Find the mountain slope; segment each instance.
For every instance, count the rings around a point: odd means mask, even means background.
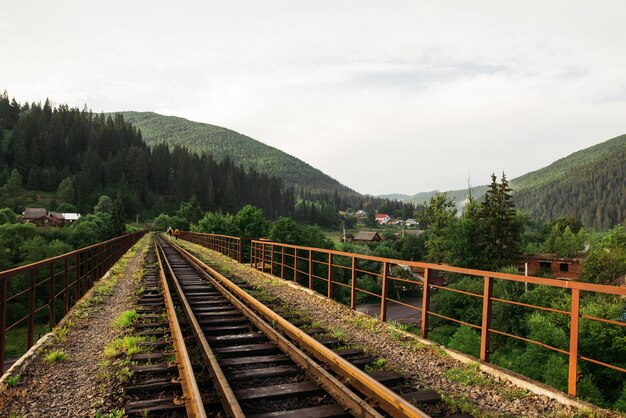
[[[527,174],[513,180],[510,184],[514,190],[514,202],[518,208],[533,215],[550,219],[565,216],[572,216],[581,220],[584,225],[605,229],[626,222],[626,134],[574,153],[539,170]]]
[[[626,135],[622,135],[617,137],[573,153],[566,157],[562,158],[547,166],[538,170],[531,172],[516,178],[511,181],[511,187],[517,190],[522,190],[536,187],[548,184],[571,176],[579,169],[600,163],[604,160],[609,158],[616,153],[622,152],[626,147]]]
[[[518,208],[535,216],[550,219],[566,216],[572,216],[581,220],[584,225],[605,229],[626,221],[626,134],[576,152],[536,171],[528,173],[510,181],[515,204]],[[427,202],[437,191],[419,193],[412,196],[404,196],[401,200],[418,204]],[[457,208],[462,208],[467,195],[467,188],[445,192],[457,204]],[[471,189],[474,199],[482,199],[488,186],[478,186]]]
[[[151,112],[120,112],[126,120],[141,129],[143,140],[151,146],[164,141],[171,146],[178,145],[188,148],[191,152],[212,154],[213,158],[219,161],[227,156],[234,162],[247,168],[253,168],[257,171],[281,178],[287,186],[295,186],[314,191],[334,192],[357,194],[319,170],[300,160],[284,152],[246,136],[225,128],[208,124],[190,121],[179,117],[165,116]]]

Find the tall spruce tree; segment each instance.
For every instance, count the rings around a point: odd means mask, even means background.
[[[436,193],[429,201],[426,211],[426,221],[429,226],[426,244],[428,262],[440,263],[445,261],[447,257],[446,239],[447,229],[451,223],[455,222],[457,212],[455,203],[444,193]]]
[[[517,219],[515,210],[511,195],[511,189],[504,173],[499,184],[494,173],[492,176],[492,181],[486,194],[485,199],[481,206],[481,217],[485,230],[483,248],[488,263],[487,267],[495,269],[514,264],[520,254],[521,234],[521,227]]]
[[[118,196],[113,203],[111,210],[111,218],[112,228],[115,236],[123,235],[126,231],[125,220],[125,215],[123,209],[123,205],[122,198]]]

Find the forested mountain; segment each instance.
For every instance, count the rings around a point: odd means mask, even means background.
[[[167,143],[171,147],[175,145],[182,146],[197,154],[208,153],[217,161],[229,157],[233,162],[246,168],[253,168],[258,172],[281,178],[288,187],[292,186],[318,192],[331,192],[337,191],[343,194],[349,194],[356,195],[356,193],[324,173],[301,160],[275,148],[264,144],[254,139],[225,128],[204,123],[190,121],[182,118],[162,115],[150,112],[121,112],[125,120],[131,123],[141,130],[143,138],[149,146],[154,146],[160,143]]]
[[[568,216],[572,216],[580,220],[584,225],[604,229],[626,222],[626,135],[622,135],[591,147],[578,151],[543,168],[523,175],[510,181],[516,207],[535,216],[550,219]],[[437,191],[419,193],[412,196],[402,195],[385,195],[380,197],[390,198],[394,196],[400,200],[417,204],[425,204]],[[445,192],[461,209],[468,194],[467,188]],[[472,187],[472,195],[474,199],[481,200],[485,194],[487,186]]]
[[[52,108],[48,100],[42,105],[37,103],[20,105],[3,94],[0,98],[0,177],[0,207],[10,207],[17,211],[23,210],[23,206],[29,203],[29,196],[22,198],[18,195],[22,189],[47,192],[56,191],[59,198],[84,213],[92,211],[100,196],[122,197],[125,213],[130,216],[140,213],[150,216],[172,210],[195,195],[204,209],[234,212],[248,203],[261,208],[270,218],[292,214],[295,206],[293,191],[284,188],[281,179],[238,166],[229,158],[217,160],[208,154],[198,155],[179,146],[160,144],[151,148],[144,142],[138,129],[124,119],[123,115],[107,116],[64,106]]]
[[[0,96],[0,205],[21,213],[27,206],[44,206],[52,211],[65,204],[63,211],[91,212],[102,196],[121,197],[126,216],[152,217],[161,213],[172,213],[179,205],[195,196],[202,210],[235,213],[246,204],[251,204],[263,210],[266,217],[290,216],[302,222],[331,228],[338,227],[340,220],[338,211],[348,208],[364,209],[371,212],[379,210],[406,218],[412,215],[414,208],[412,204],[361,195],[342,186],[320,172],[292,157],[250,139],[215,126],[224,143],[233,148],[223,149],[215,155],[208,151],[194,152],[182,146],[163,141],[148,146],[141,131],[121,114],[104,115],[65,106],[54,108],[48,103],[19,104],[5,93]],[[265,159],[274,154],[263,154],[262,149],[268,149],[283,159],[265,161],[271,167],[290,165],[294,160],[299,166],[293,166],[305,183],[309,175],[305,167],[322,175],[332,191],[305,187],[295,188],[286,186],[282,179],[236,163],[227,152],[250,151],[250,147],[260,147],[259,155]],[[182,130],[205,125],[184,121]],[[158,120],[171,122],[170,118],[153,114]],[[238,135],[240,142],[230,141],[231,135]],[[175,124],[164,130],[171,134]]]
[[[607,229],[615,225],[626,222],[626,134],[577,152],[557,161],[545,168],[527,174],[511,181],[511,185],[514,191],[514,200],[517,207],[535,216],[551,219],[566,216],[572,216],[582,221],[584,225]]]

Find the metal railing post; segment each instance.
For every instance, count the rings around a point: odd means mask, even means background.
[[[281,262],[280,277],[284,279],[284,274],[285,260],[285,247],[283,246],[281,246]]]
[[[294,265],[293,270],[294,278],[294,282],[297,282],[298,268],[298,250],[296,249],[294,249]]]
[[[425,268],[424,275],[423,289],[423,293],[421,323],[421,336],[424,338],[428,338],[428,312],[430,304],[429,274],[429,268]]]
[[[572,289],[571,309],[570,326],[570,338],[569,359],[568,382],[568,394],[573,397],[575,397],[577,392],[577,369],[578,347],[579,327],[580,289]]]
[[[328,281],[328,288],[327,297],[332,300],[332,273],[333,259],[333,255],[329,253],[328,256],[328,275],[327,273]]]
[[[388,278],[388,262],[384,260],[383,265],[382,285],[381,294],[381,303],[380,318],[383,322],[386,321],[387,302]]]
[[[273,275],[274,275],[274,254],[275,248],[274,250],[274,245],[272,242],[271,246],[270,263],[270,274]]]
[[[261,263],[262,271],[265,272],[265,262],[266,258],[265,254],[266,250],[266,245],[264,242],[262,245],[262,259]]]
[[[56,275],[56,271],[54,262],[52,262],[49,269],[50,273],[50,283],[49,281],[50,290],[49,295],[50,299],[49,303],[50,317],[49,315],[50,323],[50,330],[52,330],[56,324],[56,281],[55,277]]]
[[[64,257],[64,291],[63,304],[64,308],[63,312],[65,316],[69,310],[69,266],[68,257]]]
[[[312,289],[313,287],[313,265],[312,254],[312,250],[309,249],[308,269],[309,273],[309,289]]]
[[[356,257],[352,256],[351,271],[351,309],[356,309]]]
[[[29,287],[28,300],[28,318],[27,341],[27,349],[31,349],[29,348],[32,347],[34,338],[35,310],[35,304],[36,278],[37,270],[34,269],[30,271]]]
[[[75,299],[74,303],[80,299],[80,282],[81,278],[80,273],[80,254],[76,254],[75,259],[75,281],[74,285],[75,291]]]
[[[480,359],[485,362],[489,361],[490,341],[490,334],[492,311],[492,300],[491,300],[493,292],[493,278],[485,275],[484,279],[483,302],[481,336]]]

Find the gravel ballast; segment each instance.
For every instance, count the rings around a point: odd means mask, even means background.
[[[3,387],[0,393],[0,416],[49,417],[80,417],[93,416],[105,410],[109,398],[114,395],[115,388],[106,379],[102,379],[100,366],[105,345],[116,336],[116,332],[111,326],[111,321],[123,311],[132,309],[138,282],[133,278],[143,265],[146,250],[150,242],[149,236],[145,236],[124,256],[121,262],[126,264],[124,270],[116,274],[119,264],[113,267],[111,276],[108,280],[118,280],[111,294],[102,296],[101,302],[94,304],[88,302],[73,308],[66,323],[69,330],[65,338],[57,340],[43,349],[26,369],[21,372],[19,384],[14,387]],[[60,351],[66,354],[65,361],[49,362],[44,358],[53,351]]]

